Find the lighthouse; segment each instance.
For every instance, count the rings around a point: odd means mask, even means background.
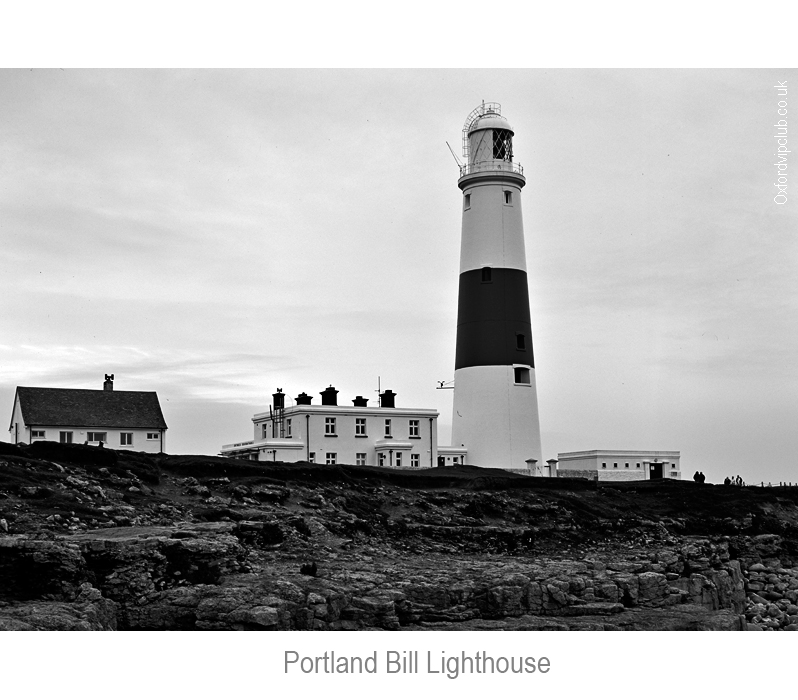
[[[466,161],[462,166],[458,185],[463,195],[462,228],[453,405],[452,448],[463,447],[467,452],[467,463],[516,471],[527,470],[542,462],[521,200],[525,179],[521,166],[513,161],[513,129],[503,116],[499,103],[483,103],[468,115],[463,131],[463,151]]]

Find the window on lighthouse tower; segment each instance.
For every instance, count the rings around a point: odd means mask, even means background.
[[[497,160],[505,160],[512,161],[512,136],[510,130],[500,129],[493,130],[493,158]]]
[[[527,385],[531,384],[530,368],[524,367],[514,367],[514,380],[516,384],[520,384]]]

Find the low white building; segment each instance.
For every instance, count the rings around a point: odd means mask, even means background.
[[[438,454],[438,466],[461,465],[465,465],[467,462],[467,456],[468,452],[465,446],[438,446],[437,450]]]
[[[113,375],[106,375],[103,390],[27,387],[17,386],[9,429],[10,441],[15,444],[47,441],[101,445],[111,448],[156,453],[165,451],[165,433],[167,428],[156,392],[113,391]]]
[[[558,453],[557,475],[563,477],[583,477],[603,481],[627,481],[661,479],[681,479],[680,458],[680,451],[631,451],[592,450],[578,452]]]
[[[312,397],[302,392],[291,406],[285,407],[285,394],[279,389],[273,396],[273,404],[268,411],[253,415],[254,440],[229,444],[222,446],[220,455],[264,461],[298,462],[304,461],[330,465],[344,464],[412,469],[430,468],[438,463],[437,426],[438,412],[432,409],[400,408],[395,407],[395,394],[389,390],[381,393],[378,407],[368,407],[368,399],[358,396],[352,400],[352,406],[339,406],[337,400],[338,391],[331,387],[321,392],[321,405],[312,405]]]

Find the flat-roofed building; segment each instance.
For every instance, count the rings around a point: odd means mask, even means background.
[[[603,481],[626,481],[664,479],[681,479],[680,458],[680,451],[634,451],[591,450],[587,451],[558,453],[557,475],[564,477],[583,477]]]

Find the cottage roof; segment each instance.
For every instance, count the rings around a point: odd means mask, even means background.
[[[16,387],[25,425],[42,426],[106,427],[167,429],[156,392],[95,390],[27,387]]]

